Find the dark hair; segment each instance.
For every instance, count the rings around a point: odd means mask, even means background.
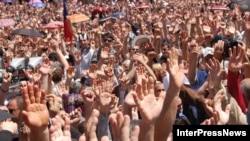
[[[113,33],[108,32],[106,34],[105,32],[102,36],[102,39],[109,39],[107,38],[114,40],[114,38],[112,34]]]
[[[48,57],[50,61],[58,61],[58,57],[57,53],[53,52],[51,52]]]
[[[56,83],[60,82],[62,79],[63,73],[64,73],[62,69],[61,68],[57,68],[53,71],[52,76],[52,81]]]
[[[75,64],[75,59],[73,55],[71,54],[68,55],[69,58],[67,60],[70,66],[74,66]]]
[[[217,35],[212,39],[211,44],[211,46],[213,46],[220,40],[224,42],[224,50],[223,54],[225,58],[226,56],[226,58],[229,57],[229,48],[238,47],[238,42],[235,40],[230,38],[226,38],[222,36],[218,35]]]
[[[178,125],[191,125],[190,121],[186,118],[176,118],[175,123],[173,124]]]
[[[4,53],[4,52],[1,48],[0,50],[0,57],[3,57]]]
[[[164,54],[160,57],[160,61],[166,62],[168,58],[169,57],[165,54]]]

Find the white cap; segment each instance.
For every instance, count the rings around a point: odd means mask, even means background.
[[[206,57],[208,55],[214,55],[214,48],[210,47],[206,47],[202,49],[202,50],[203,57]]]

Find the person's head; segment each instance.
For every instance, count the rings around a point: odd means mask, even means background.
[[[133,46],[129,48],[129,53],[131,57],[136,53],[139,51],[139,46]]]
[[[53,52],[51,52],[48,56],[48,57],[51,62],[55,62],[58,61],[58,57],[57,53]]]
[[[105,45],[106,46],[110,47],[114,39],[114,35],[113,37],[112,33],[106,32],[108,33],[103,34],[102,37],[103,42]]]
[[[11,114],[16,118],[18,118],[19,115],[21,110],[23,109],[23,98],[21,97],[15,97],[11,99],[10,99],[8,104],[7,105],[10,115]]]
[[[160,58],[160,63],[164,69],[165,67],[166,69],[167,61],[168,57],[167,54],[162,54]]]
[[[158,97],[159,97],[159,96],[161,92],[165,92],[164,86],[162,82],[158,81],[156,81],[155,86],[155,96]]]
[[[132,62],[128,59],[124,60],[122,63],[122,67],[123,71],[128,71],[129,70],[130,62]]]
[[[206,47],[202,49],[202,56],[201,57],[202,59],[199,65],[204,65],[209,62],[209,60],[213,58],[214,56],[214,48],[210,47]]]
[[[170,43],[169,39],[165,39],[162,44],[161,47],[161,53],[163,54],[167,54],[168,49],[170,45]]]
[[[59,83],[62,79],[64,74],[63,69],[59,68],[55,68],[52,74],[52,81],[55,83]]]
[[[162,81],[163,76],[164,76],[166,71],[165,70],[160,63],[154,63],[152,66],[152,70],[153,70],[155,75],[156,75],[158,81]]]
[[[76,81],[72,81],[71,84],[70,89],[69,87],[69,92],[70,94],[75,93],[79,93],[81,89],[82,85],[81,82]]]
[[[85,33],[81,34],[79,34],[78,40],[80,41],[81,47],[85,48],[89,46],[89,39],[87,34]]]

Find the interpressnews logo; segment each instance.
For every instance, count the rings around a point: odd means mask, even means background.
[[[233,131],[228,129],[224,129],[215,131],[210,131],[202,129],[191,130],[185,129],[187,130],[183,130],[177,129],[177,136],[181,137],[194,136],[236,136],[243,137],[247,136],[247,135],[246,131]]]

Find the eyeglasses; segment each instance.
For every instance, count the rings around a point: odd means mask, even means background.
[[[113,41],[109,39],[105,39],[102,41],[110,43],[111,42]]]
[[[11,114],[18,109],[9,109],[9,113]]]
[[[130,50],[136,51],[140,50],[138,49],[133,48]]]

